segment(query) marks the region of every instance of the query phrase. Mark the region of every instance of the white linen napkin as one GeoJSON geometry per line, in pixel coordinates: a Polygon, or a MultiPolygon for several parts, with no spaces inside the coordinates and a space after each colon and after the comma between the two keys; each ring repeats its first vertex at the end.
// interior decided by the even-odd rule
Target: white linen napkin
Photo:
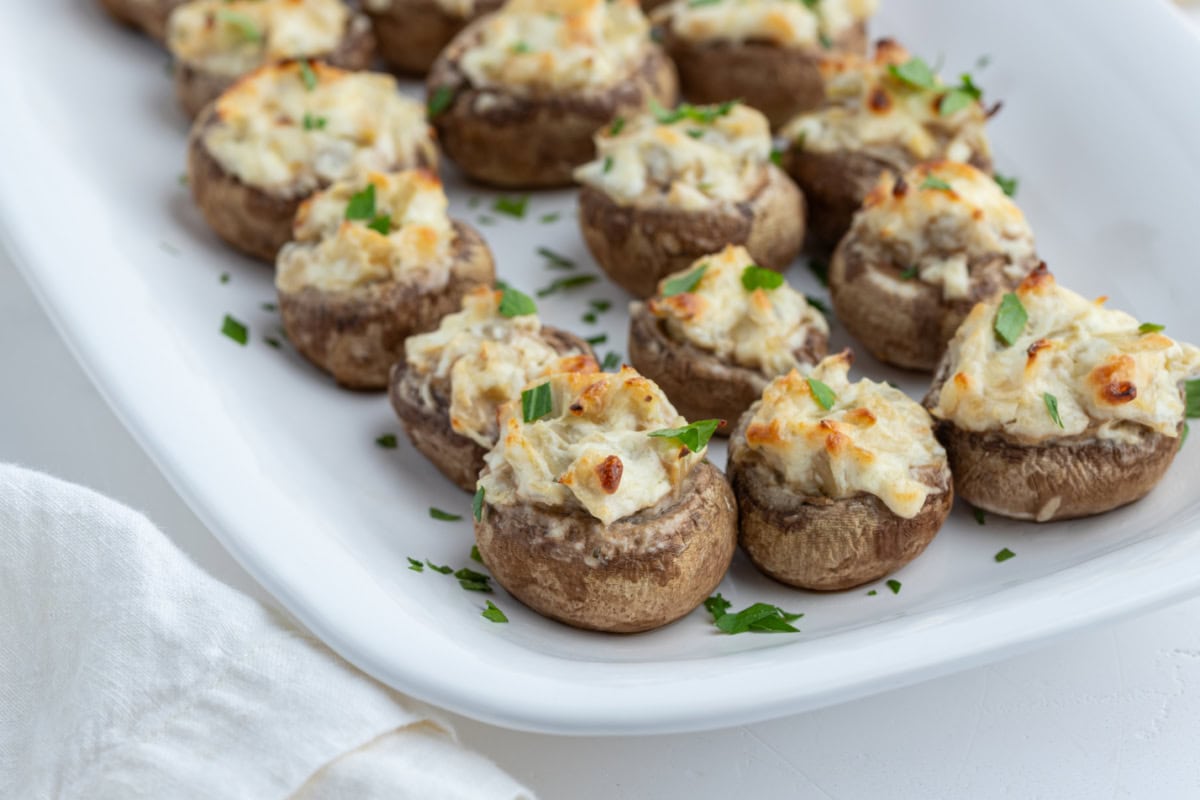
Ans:
{"type": "Polygon", "coordinates": [[[200,571],[142,515],[88,490],[12,466],[0,465],[0,798],[283,798],[496,799],[529,798],[531,794],[487,760],[458,746],[451,729],[430,710],[368,678],[279,615],[200,571]]]}

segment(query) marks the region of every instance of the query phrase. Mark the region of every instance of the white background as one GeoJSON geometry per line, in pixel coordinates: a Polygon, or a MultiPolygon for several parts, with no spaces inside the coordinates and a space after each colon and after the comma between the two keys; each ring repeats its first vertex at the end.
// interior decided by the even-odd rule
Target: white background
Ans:
{"type": "MultiPolygon", "coordinates": [[[[491,757],[546,798],[600,799],[663,797],[711,798],[784,796],[791,797],[1111,797],[1200,798],[1200,606],[1197,600],[1115,625],[1067,637],[1036,653],[818,712],[713,733],[637,738],[571,738],[522,734],[457,719],[462,741],[491,757]]],[[[113,416],[77,366],[12,266],[0,257],[0,460],[19,462],[95,488],[146,512],[172,539],[207,570],[239,589],[271,602],[201,525],[113,416]]]]}

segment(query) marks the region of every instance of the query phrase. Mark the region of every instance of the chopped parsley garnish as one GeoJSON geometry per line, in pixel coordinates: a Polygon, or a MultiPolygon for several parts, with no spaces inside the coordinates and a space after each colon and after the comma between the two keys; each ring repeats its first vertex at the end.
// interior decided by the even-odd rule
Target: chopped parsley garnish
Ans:
{"type": "Polygon", "coordinates": [[[470,558],[475,561],[482,564],[483,560],[479,551],[477,545],[472,545],[470,552],[470,558]]]}
{"type": "Polygon", "coordinates": [[[389,235],[391,228],[391,216],[387,214],[382,214],[374,217],[367,225],[368,228],[385,236],[389,235]]]}
{"type": "Polygon", "coordinates": [[[549,382],[545,382],[531,389],[524,390],[521,395],[523,422],[531,423],[549,414],[552,410],[552,392],[549,382]]]}
{"type": "Polygon", "coordinates": [[[1007,177],[1001,174],[997,173],[993,176],[995,181],[1006,196],[1011,197],[1015,197],[1019,184],[1019,180],[1015,177],[1007,177]]]}
{"type": "Polygon", "coordinates": [[[496,199],[492,206],[494,211],[519,219],[523,219],[526,213],[529,200],[528,194],[515,197],[501,196],[496,199]]]}
{"type": "Polygon", "coordinates": [[[473,516],[476,522],[480,522],[482,518],[482,514],[484,505],[485,494],[485,490],[483,486],[479,484],[473,498],[472,507],[473,516]]]}
{"type": "Polygon", "coordinates": [[[683,103],[673,109],[667,110],[655,101],[651,99],[650,110],[660,124],[669,125],[684,119],[702,124],[711,124],[718,118],[728,115],[737,102],[736,100],[727,101],[716,105],[700,106],[683,103]]]}
{"type": "Polygon", "coordinates": [[[469,591],[492,592],[493,590],[490,584],[490,576],[478,572],[466,567],[464,567],[454,572],[454,576],[459,582],[462,588],[469,591]]]}
{"type": "Polygon", "coordinates": [[[375,439],[375,443],[381,448],[386,449],[395,449],[398,445],[398,440],[396,435],[391,433],[381,435],[375,439]]]}
{"type": "Polygon", "coordinates": [[[704,6],[713,5],[721,1],[719,0],[688,0],[688,7],[700,7],[704,6]]]}
{"type": "Polygon", "coordinates": [[[611,301],[606,299],[594,299],[589,302],[590,307],[597,312],[602,313],[611,309],[612,305],[611,301]]]}
{"type": "Polygon", "coordinates": [[[243,346],[247,345],[248,337],[248,327],[227,313],[223,320],[221,329],[221,333],[232,340],[243,346]]]}
{"type": "Polygon", "coordinates": [[[447,565],[437,565],[426,559],[426,564],[433,570],[441,574],[450,574],[454,571],[453,568],[447,565]]]}
{"type": "Polygon", "coordinates": [[[277,338],[269,336],[265,336],[264,341],[267,345],[277,350],[282,348],[282,344],[277,338]]]}
{"type": "Polygon", "coordinates": [[[704,134],[704,130],[700,129],[690,129],[686,131],[686,135],[693,139],[697,139],[702,138],[704,134]]]}
{"type": "Polygon", "coordinates": [[[918,57],[914,57],[902,64],[889,66],[888,70],[891,75],[907,86],[918,89],[933,89],[937,87],[937,79],[933,71],[925,61],[918,57]]]}
{"type": "Polygon", "coordinates": [[[877,590],[872,589],[867,592],[867,596],[877,596],[878,593],[877,590]]]}
{"type": "Polygon", "coordinates": [[[530,53],[531,49],[527,43],[523,41],[519,41],[511,46],[510,51],[515,54],[523,54],[530,53]]]}
{"type": "Polygon", "coordinates": [[[994,559],[997,563],[1001,563],[1014,557],[1016,554],[1008,548],[1006,547],[995,554],[994,559]]]}
{"type": "Polygon", "coordinates": [[[584,339],[589,345],[594,347],[603,344],[607,342],[607,334],[601,334],[584,339]]]}
{"type": "Polygon", "coordinates": [[[302,123],[303,129],[307,131],[318,130],[323,130],[327,124],[327,118],[323,116],[315,116],[308,112],[303,115],[302,123]]]}
{"type": "Polygon", "coordinates": [[[982,96],[982,90],[975,85],[970,74],[965,73],[960,76],[960,84],[949,91],[942,97],[939,103],[939,114],[944,115],[949,115],[968,107],[971,103],[979,101],[982,96]]]}
{"type": "Polygon", "coordinates": [[[1181,448],[1186,440],[1190,431],[1190,425],[1185,421],[1180,437],[1179,448],[1181,448]]]}
{"type": "Polygon", "coordinates": [[[576,263],[572,260],[555,252],[545,247],[538,247],[536,251],[538,255],[542,256],[547,262],[547,266],[557,269],[572,269],[576,267],[576,263]]]}
{"type": "Polygon", "coordinates": [[[307,91],[311,92],[318,86],[318,80],[317,76],[312,68],[311,63],[307,60],[303,60],[299,62],[299,68],[301,79],[307,91]]]}
{"type": "Polygon", "coordinates": [[[231,278],[230,273],[226,272],[222,272],[219,278],[219,282],[222,284],[226,284],[230,282],[231,278]]]}
{"type": "Polygon", "coordinates": [[[899,276],[901,280],[908,281],[916,278],[919,274],[919,267],[913,266],[902,271],[899,276]]]}
{"type": "Polygon", "coordinates": [[[461,515],[453,514],[434,507],[430,507],[429,512],[431,518],[442,521],[458,521],[462,519],[461,515]]]}
{"type": "Polygon", "coordinates": [[[608,372],[619,367],[621,363],[621,360],[619,354],[610,350],[605,356],[600,366],[602,371],[608,372]]]}
{"type": "Polygon", "coordinates": [[[664,298],[693,291],[703,277],[708,268],[707,262],[696,269],[677,277],[669,279],[665,282],[661,293],[664,298]]]}
{"type": "Polygon", "coordinates": [[[613,166],[613,157],[609,155],[610,156],[605,156],[602,168],[602,172],[606,174],[610,172],[613,166]]]}
{"type": "Polygon", "coordinates": [[[746,291],[753,291],[757,289],[774,290],[783,285],[785,279],[781,273],[754,265],[749,265],[743,270],[741,281],[746,291]]]}
{"type": "Polygon", "coordinates": [[[889,579],[886,583],[887,587],[895,594],[899,594],[902,586],[901,582],[897,580],[893,579],[889,579]]]}
{"type": "Polygon", "coordinates": [[[561,215],[557,212],[553,212],[542,215],[538,220],[543,224],[550,224],[559,220],[561,215]]]}
{"type": "Polygon", "coordinates": [[[1020,299],[1015,293],[1009,292],[1004,295],[998,309],[993,326],[995,334],[1005,345],[1012,346],[1017,341],[1024,330],[1028,320],[1027,312],[1020,299]]]}
{"type": "Polygon", "coordinates": [[[481,614],[482,617],[494,623],[506,623],[509,621],[506,616],[492,601],[488,600],[486,609],[481,614]]]}
{"type": "Polygon", "coordinates": [[[434,90],[427,100],[427,116],[432,119],[447,110],[451,105],[455,97],[455,90],[447,86],[440,86],[434,90]]]}
{"type": "Polygon", "coordinates": [[[717,418],[693,422],[680,428],[664,429],[651,432],[647,435],[657,438],[664,438],[675,441],[695,454],[705,447],[721,423],[717,418]]]}
{"type": "Polygon", "coordinates": [[[415,571],[420,572],[424,572],[424,563],[418,560],[411,557],[408,557],[407,559],[409,563],[409,569],[415,571]]]}
{"type": "Polygon", "coordinates": [[[826,410],[830,410],[833,406],[836,400],[836,395],[832,389],[825,383],[813,377],[808,377],[806,380],[813,396],[820,406],[826,410]]]}
{"type": "Polygon", "coordinates": [[[810,258],[807,262],[807,266],[810,271],[822,286],[828,287],[828,263],[820,259],[810,258]]]}
{"type": "Polygon", "coordinates": [[[482,225],[486,225],[490,226],[496,223],[496,219],[489,215],[483,214],[485,215],[481,215],[477,218],[477,222],[482,225]]]}
{"type": "Polygon", "coordinates": [[[730,603],[720,593],[704,601],[704,606],[712,616],[714,625],[724,633],[732,635],[748,632],[771,633],[795,633],[800,631],[791,624],[804,614],[786,612],[776,606],[764,603],[756,603],[739,612],[729,613],[730,603]]]}
{"type": "Polygon", "coordinates": [[[614,137],[620,134],[624,127],[626,122],[625,118],[622,116],[617,116],[612,122],[608,130],[608,135],[614,137]]]}
{"type": "Polygon", "coordinates": [[[830,311],[826,305],[821,301],[806,295],[805,299],[808,304],[819,311],[824,315],[828,317],[830,313],[830,311]]]}
{"type": "Polygon", "coordinates": [[[770,162],[776,166],[782,166],[783,160],[783,151],[778,149],[772,149],[769,158],[770,162]]]}
{"type": "Polygon", "coordinates": [[[834,46],[834,41],[825,31],[818,31],[818,40],[821,46],[825,50],[832,50],[834,46]]]}
{"type": "Polygon", "coordinates": [[[972,513],[978,525],[986,525],[986,519],[984,510],[980,508],[973,508],[972,513]]]}
{"type": "Polygon", "coordinates": [[[926,190],[943,190],[948,191],[952,190],[951,184],[942,179],[932,174],[927,176],[919,188],[926,190]]]}
{"type": "Polygon", "coordinates": [[[1200,417],[1200,379],[1195,379],[1185,381],[1185,394],[1186,398],[1185,407],[1186,417],[1192,418],[1200,417]]]}
{"type": "Polygon", "coordinates": [[[1138,330],[1142,334],[1159,332],[1165,329],[1165,326],[1161,324],[1146,322],[1139,325],[1138,330]]]}
{"type": "Polygon", "coordinates": [[[374,183],[369,183],[366,187],[353,195],[348,202],[345,213],[345,220],[370,220],[375,217],[376,199],[376,189],[374,183]]]}
{"type": "Polygon", "coordinates": [[[263,41],[263,32],[252,18],[242,13],[226,9],[217,9],[216,18],[233,30],[246,42],[256,43],[263,41]]]}
{"type": "Polygon", "coordinates": [[[540,289],[536,293],[537,297],[545,297],[559,291],[577,288],[593,283],[598,279],[593,275],[575,275],[555,280],[549,285],[540,289]]]}
{"type": "Polygon", "coordinates": [[[270,312],[275,312],[279,309],[276,304],[271,302],[264,302],[260,304],[260,308],[265,311],[270,312]]]}
{"type": "Polygon", "coordinates": [[[1046,408],[1055,424],[1061,429],[1065,427],[1060,417],[1057,398],[1052,394],[1045,392],[1043,398],[1046,408]]]}
{"type": "Polygon", "coordinates": [[[522,292],[509,286],[505,286],[498,307],[499,312],[505,319],[534,314],[538,311],[534,300],[522,292]]]}

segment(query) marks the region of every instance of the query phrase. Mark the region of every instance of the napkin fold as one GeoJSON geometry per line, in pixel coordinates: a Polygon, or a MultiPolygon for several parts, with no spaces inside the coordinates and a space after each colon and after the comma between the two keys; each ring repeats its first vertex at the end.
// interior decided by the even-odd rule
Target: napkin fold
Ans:
{"type": "Polygon", "coordinates": [[[530,798],[531,794],[489,761],[458,746],[448,724],[429,709],[368,678],[279,614],[213,579],[190,562],[145,517],[92,491],[13,466],[0,465],[0,798],[274,798],[503,799],[530,798]]]}

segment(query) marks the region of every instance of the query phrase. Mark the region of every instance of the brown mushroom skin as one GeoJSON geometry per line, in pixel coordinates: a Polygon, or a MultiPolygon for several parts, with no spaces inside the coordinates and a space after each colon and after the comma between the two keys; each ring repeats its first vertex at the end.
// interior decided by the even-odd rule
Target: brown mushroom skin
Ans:
{"type": "Polygon", "coordinates": [[[484,562],[498,583],[517,599],[541,615],[578,628],[615,633],[630,633],[656,629],[688,614],[713,592],[727,571],[736,548],[736,508],[733,492],[718,469],[704,461],[690,472],[676,496],[669,496],[655,506],[610,524],[607,528],[586,512],[542,508],[534,505],[491,505],[485,497],[481,519],[475,523],[476,544],[484,562]],[[608,543],[621,539],[634,545],[627,553],[608,543]]]}
{"type": "Polygon", "coordinates": [[[729,244],[744,245],[758,265],[783,272],[799,252],[804,240],[804,197],[781,170],[768,164],[762,185],[743,203],[727,203],[698,211],[619,204],[603,191],[584,185],[579,194],[579,221],[586,244],[594,258],[613,281],[639,299],[653,296],[661,279],[690,266],[698,258],[719,251],[729,244]]]}
{"type": "Polygon", "coordinates": [[[534,96],[522,96],[492,89],[476,89],[458,66],[464,51],[477,40],[480,20],[464,29],[447,47],[432,66],[427,80],[427,96],[434,99],[440,91],[454,92],[449,106],[432,118],[443,152],[471,178],[482,183],[503,188],[541,188],[573,185],[573,169],[595,158],[594,133],[617,116],[637,113],[654,100],[666,107],[673,107],[678,96],[675,68],[658,46],[648,42],[642,61],[626,79],[604,89],[581,93],[534,96]]]}
{"type": "MultiPolygon", "coordinates": [[[[901,176],[919,162],[906,150],[894,147],[867,153],[847,150],[829,153],[805,150],[802,142],[792,142],[783,157],[783,167],[803,191],[808,205],[808,235],[807,248],[813,255],[828,256],[848,232],[854,215],[884,172],[889,170],[901,176]]],[[[968,163],[989,175],[994,174],[990,156],[974,152],[968,163]]]]}
{"type": "MultiPolygon", "coordinates": [[[[684,98],[695,104],[713,104],[729,100],[739,100],[760,111],[768,118],[772,128],[778,128],[798,114],[818,108],[825,99],[824,81],[819,68],[820,60],[831,51],[821,47],[786,47],[763,41],[731,42],[691,42],[676,35],[669,24],[664,27],[664,46],[678,69],[684,98]]],[[[862,54],[866,48],[866,25],[862,21],[841,33],[832,43],[832,50],[862,54]]]]}
{"type": "Polygon", "coordinates": [[[442,317],[459,309],[464,295],[476,286],[491,285],[494,280],[493,258],[486,244],[477,231],[462,222],[454,221],[455,235],[449,280],[444,287],[431,291],[409,284],[387,281],[343,291],[330,291],[308,285],[297,292],[278,291],[280,313],[289,341],[308,360],[331,375],[344,388],[360,390],[386,389],[391,366],[403,357],[405,338],[437,328],[442,317]]]}
{"type": "MultiPolygon", "coordinates": [[[[293,219],[301,203],[317,189],[310,191],[295,189],[280,191],[268,190],[242,181],[223,167],[209,152],[203,143],[203,134],[207,127],[217,123],[215,104],[211,104],[203,110],[194,123],[188,140],[188,180],[194,200],[210,227],[224,240],[236,249],[254,258],[273,264],[280,248],[292,239],[293,219]]],[[[395,164],[393,168],[424,167],[436,170],[436,160],[422,153],[411,163],[395,164]]]]}
{"type": "MultiPolygon", "coordinates": [[[[763,391],[773,377],[758,370],[725,361],[693,344],[671,337],[665,324],[651,312],[644,302],[631,303],[628,348],[630,363],[640,373],[655,382],[666,394],[677,410],[688,420],[721,419],[716,435],[727,436],[742,413],[761,397],[763,391]]],[[[820,330],[811,327],[803,346],[794,352],[801,364],[814,364],[827,354],[828,336],[820,330]]]]}
{"type": "Polygon", "coordinates": [[[739,544],[759,570],[777,581],[798,588],[821,591],[845,590],[877,580],[908,564],[925,550],[949,515],[953,503],[954,487],[948,468],[930,476],[943,490],[929,495],[918,514],[910,520],[897,516],[876,496],[864,493],[841,499],[800,496],[786,486],[776,472],[760,460],[746,445],[745,432],[753,413],[753,407],[744,414],[730,440],[728,473],[739,508],[739,544]]]}
{"type": "Polygon", "coordinates": [[[476,0],[474,16],[465,18],[449,13],[434,0],[391,0],[390,7],[379,11],[364,7],[364,12],[370,17],[378,44],[378,53],[389,66],[400,73],[420,77],[427,73],[440,52],[473,19],[496,10],[503,5],[503,0],[476,0]]]}
{"type": "Polygon", "coordinates": [[[167,20],[174,9],[187,0],[100,0],[100,5],[118,22],[141,31],[154,40],[161,43],[165,39],[167,20]]]}
{"type": "MultiPolygon", "coordinates": [[[[389,382],[389,400],[406,434],[415,448],[420,452],[445,476],[464,491],[474,493],[480,472],[484,469],[484,457],[488,451],[473,440],[454,431],[450,421],[450,385],[434,383],[430,388],[431,404],[425,402],[421,377],[407,368],[402,347],[400,357],[392,367],[389,382]]],[[[594,353],[586,341],[561,329],[543,325],[541,331],[543,338],[558,352],[564,354],[574,351],[594,357],[594,353]]]]}
{"type": "MultiPolygon", "coordinates": [[[[944,300],[941,287],[923,282],[916,278],[906,280],[900,276],[908,266],[880,260],[880,254],[858,238],[852,228],[835,251],[829,265],[828,281],[836,317],[851,335],[879,360],[902,368],[931,372],[935,369],[954,333],[976,303],[1016,287],[1021,280],[1004,274],[1009,261],[1002,255],[992,254],[972,260],[968,265],[970,280],[967,298],[944,300]]],[[[1032,255],[1021,264],[1026,275],[1041,263],[1032,255]]]]}
{"type": "MultiPolygon", "coordinates": [[[[177,99],[185,115],[190,119],[196,118],[207,105],[218,97],[239,78],[212,72],[177,61],[174,67],[174,82],[177,99]]],[[[368,19],[361,15],[354,15],[349,18],[343,39],[335,50],[323,56],[312,58],[346,70],[363,70],[369,67],[374,54],[375,42],[368,19]]]]}

